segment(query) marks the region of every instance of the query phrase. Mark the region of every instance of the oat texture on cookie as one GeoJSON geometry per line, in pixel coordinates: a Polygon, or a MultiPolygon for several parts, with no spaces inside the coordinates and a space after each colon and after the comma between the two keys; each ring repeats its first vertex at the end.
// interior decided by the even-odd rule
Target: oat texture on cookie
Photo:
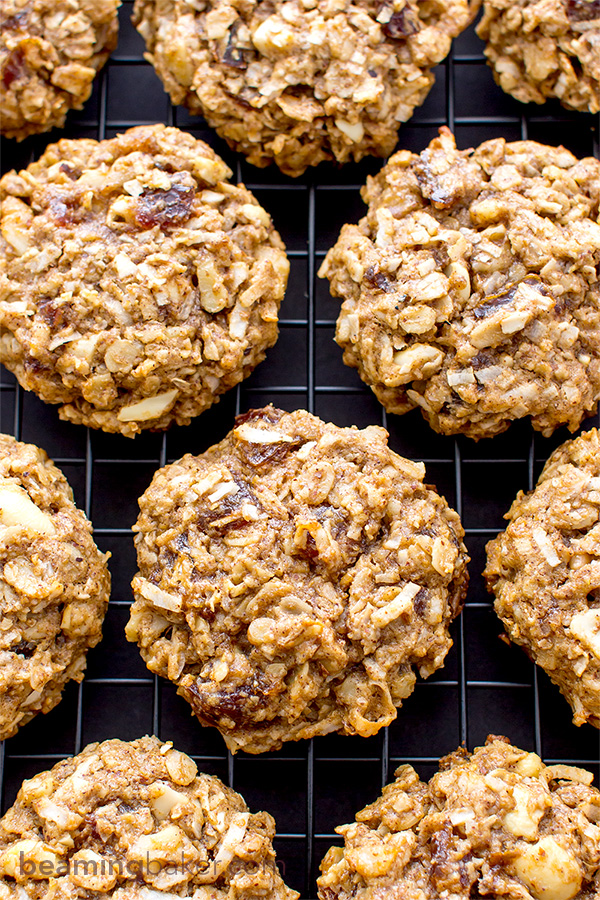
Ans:
{"type": "Polygon", "coordinates": [[[68,900],[156,900],[176,898],[199,900],[295,900],[299,896],[284,884],[276,864],[272,843],[276,824],[267,812],[250,813],[242,797],[215,777],[198,772],[194,760],[153,736],[128,742],[113,740],[88,745],[81,753],[24,782],[14,804],[0,821],[0,899],[19,898],[68,900]]]}
{"type": "Polygon", "coordinates": [[[64,125],[67,112],[71,109],[81,109],[91,92],[93,79],[117,44],[118,26],[117,11],[121,0],[2,0],[0,11],[0,130],[3,135],[20,140],[31,134],[47,131],[64,125]]]}
{"type": "Polygon", "coordinates": [[[63,475],[42,450],[30,444],[22,443],[7,435],[0,435],[0,596],[2,603],[0,638],[0,740],[8,738],[40,712],[46,713],[55,707],[67,682],[83,680],[87,650],[100,642],[102,624],[109,598],[110,582],[106,555],[100,552],[93,541],[91,524],[74,504],[72,491],[63,475]]]}
{"type": "Polygon", "coordinates": [[[502,138],[487,141],[474,150],[458,151],[451,131],[445,127],[419,156],[403,150],[395,154],[377,176],[369,179],[362,193],[369,212],[357,225],[345,225],[335,246],[328,252],[319,274],[329,279],[332,294],[343,299],[335,333],[347,365],[355,367],[388,411],[401,415],[418,406],[433,429],[446,434],[464,433],[476,439],[503,432],[514,419],[530,416],[534,427],[548,437],[559,424],[575,431],[584,416],[595,411],[600,393],[600,161],[590,158],[579,160],[563,147],[550,147],[531,141],[508,143],[502,138]]]}
{"type": "Polygon", "coordinates": [[[600,0],[498,0],[483,0],[484,13],[476,32],[486,43],[485,53],[492,68],[496,82],[508,93],[523,102],[543,103],[549,98],[556,97],[567,108],[594,113],[600,112],[600,0]]]}
{"type": "Polygon", "coordinates": [[[150,670],[172,680],[201,723],[218,727],[230,749],[256,753],[280,747],[284,741],[337,732],[370,736],[396,718],[396,709],[415,687],[416,671],[425,678],[441,666],[452,643],[447,628],[460,609],[467,585],[467,556],[459,517],[424,480],[425,468],[390,451],[383,428],[337,428],[302,410],[287,414],[270,406],[238,417],[234,430],[222,441],[198,457],[189,455],[158,471],[140,502],[140,514],[135,529],[139,571],[133,581],[135,600],[126,632],[129,640],[136,641],[150,670]]]}
{"type": "Polygon", "coordinates": [[[449,53],[452,39],[466,27],[470,18],[469,0],[323,0],[277,0],[267,3],[256,0],[221,0],[214,2],[175,0],[135,0],[134,21],[146,42],[148,56],[175,104],[185,103],[193,113],[201,114],[233,148],[244,153],[252,164],[262,167],[274,160],[284,173],[295,176],[324,160],[356,161],[368,154],[388,156],[396,144],[398,128],[423,101],[435,81],[431,69],[449,53]]]}
{"type": "Polygon", "coordinates": [[[539,756],[511,745],[506,738],[491,737],[471,754],[462,748],[441,760],[439,772],[423,783],[410,764],[396,769],[394,782],[383,789],[382,796],[357,814],[355,822],[335,829],[344,839],[343,847],[332,847],[323,859],[318,886],[319,900],[379,900],[386,897],[400,897],[404,900],[468,900],[473,897],[516,898],[520,900],[594,900],[600,887],[600,792],[592,784],[592,772],[568,765],[544,765],[539,756]]]}
{"type": "Polygon", "coordinates": [[[600,431],[592,429],[575,439],[562,444],[549,458],[534,490],[526,495],[521,491],[507,514],[508,528],[487,545],[488,562],[484,574],[495,597],[495,608],[511,640],[525,648],[527,652],[548,674],[572,706],[575,724],[590,723],[600,728],[600,431]]]}
{"type": "Polygon", "coordinates": [[[187,424],[254,369],[277,338],[278,311],[290,269],[283,245],[267,213],[244,186],[230,184],[231,170],[206,144],[177,129],[158,125],[136,127],[110,140],[64,140],[47,148],[40,160],[19,173],[9,172],[0,182],[1,215],[0,262],[0,355],[24,388],[57,405],[62,419],[132,436],[145,428],[164,429],[172,422],[187,424]]]}

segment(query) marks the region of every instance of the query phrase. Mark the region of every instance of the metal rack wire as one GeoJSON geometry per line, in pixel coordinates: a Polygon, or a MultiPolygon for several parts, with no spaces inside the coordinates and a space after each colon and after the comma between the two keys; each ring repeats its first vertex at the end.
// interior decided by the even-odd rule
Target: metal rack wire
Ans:
{"type": "MultiPolygon", "coordinates": [[[[273,216],[287,244],[293,272],[282,310],[280,341],[250,379],[189,426],[160,435],[144,434],[133,442],[59,422],[56,411],[22,390],[3,369],[0,387],[2,430],[44,447],[69,478],[79,504],[93,521],[98,546],[112,552],[113,591],[101,644],[90,654],[85,682],[69,686],[60,705],[46,717],[39,717],[0,748],[2,809],[11,804],[22,779],[81,749],[87,742],[116,736],[127,740],[152,731],[193,756],[203,770],[220,776],[243,794],[252,809],[265,808],[275,816],[278,828],[276,848],[286,881],[306,897],[315,895],[314,879],[321,857],[335,838],[334,826],[352,820],[355,811],[375,798],[398,764],[409,761],[426,778],[437,768],[438,758],[463,742],[471,748],[491,733],[502,733],[552,762],[570,762],[598,768],[598,733],[589,726],[577,730],[571,723],[568,706],[546,677],[517,649],[505,646],[481,578],[485,542],[502,528],[502,518],[517,490],[531,488],[547,455],[569,435],[564,431],[545,441],[525,423],[514,424],[507,434],[481,444],[435,435],[416,414],[389,418],[353,371],[342,366],[341,353],[332,340],[338,305],[315,275],[320,261],[345,221],[356,220],[364,211],[357,191],[368,173],[377,171],[382,162],[371,159],[339,169],[324,165],[293,182],[273,168],[258,171],[233,154],[202,122],[171,106],[150,66],[143,59],[143,46],[130,23],[131,1],[121,6],[121,43],[101,75],[84,112],[71,116],[64,135],[104,138],[132,125],[160,120],[188,129],[215,147],[273,216]],[[130,528],[137,515],[136,502],[156,468],[188,451],[201,452],[229,431],[234,413],[269,402],[290,409],[303,407],[340,425],[381,423],[389,429],[392,449],[426,463],[428,476],[462,516],[472,557],[471,584],[465,610],[454,627],[455,645],[443,669],[428,681],[419,683],[392,726],[370,739],[335,736],[288,745],[280,752],[256,757],[228,754],[216,730],[201,728],[169,684],[151,675],[123,634],[135,564],[130,528]]],[[[495,87],[472,28],[455,41],[451,55],[437,71],[437,82],[425,104],[401,131],[399,146],[419,151],[444,123],[454,131],[461,147],[499,136],[563,143],[579,156],[599,154],[598,118],[568,113],[556,104],[525,108],[495,87]]],[[[42,151],[50,138],[42,136],[17,145],[4,141],[3,169],[23,166],[42,151]]],[[[585,427],[599,424],[596,416],[585,427]]]]}

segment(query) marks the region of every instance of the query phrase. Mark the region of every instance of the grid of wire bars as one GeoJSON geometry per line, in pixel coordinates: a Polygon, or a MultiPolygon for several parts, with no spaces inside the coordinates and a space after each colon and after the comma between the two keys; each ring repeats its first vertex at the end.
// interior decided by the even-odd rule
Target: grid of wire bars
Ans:
{"type": "MultiPolygon", "coordinates": [[[[591,726],[575,729],[566,703],[546,677],[517,649],[506,646],[481,577],[485,543],[503,527],[502,518],[518,489],[531,489],[550,451],[569,436],[564,430],[546,441],[525,423],[514,424],[506,434],[481,443],[435,435],[415,412],[403,418],[388,417],[354,371],[343,366],[333,335],[338,306],[315,272],[345,221],[356,221],[364,210],[358,188],[382,163],[373,159],[339,169],[324,165],[293,182],[273,168],[258,171],[230,152],[202,121],[172,107],[150,65],[143,60],[143,44],[130,23],[131,1],[126,0],[120,10],[120,45],[99,77],[85,111],[71,116],[64,132],[3,144],[3,171],[28,164],[57,136],[107,138],[132,125],[162,121],[185,128],[214,146],[269,211],[285,240],[292,265],[290,284],[281,312],[280,340],[251,378],[190,425],[161,435],[146,433],[132,441],[60,422],[55,410],[24,391],[3,368],[0,384],[2,430],[43,447],[63,470],[74,489],[77,503],[93,522],[98,546],[112,553],[113,589],[101,644],[90,653],[85,682],[69,686],[60,705],[46,717],[38,717],[0,749],[2,810],[12,804],[21,781],[97,739],[130,739],[152,732],[192,755],[202,770],[219,776],[244,795],[252,810],[267,809],[277,819],[276,851],[285,880],[305,897],[314,896],[319,862],[330,843],[339,841],[333,827],[352,820],[355,812],[376,797],[399,763],[413,763],[422,777],[431,777],[440,757],[462,743],[472,749],[490,733],[505,734],[522,747],[535,750],[549,762],[570,762],[598,769],[598,734],[591,726]],[[461,514],[471,557],[471,583],[464,613],[454,625],[455,643],[443,669],[418,686],[390,727],[371,739],[333,736],[285,746],[281,751],[256,757],[241,754],[233,759],[215,729],[201,729],[170,684],[151,675],[123,633],[131,600],[130,581],[136,565],[130,528],[137,516],[137,500],[157,468],[187,452],[199,453],[226,434],[236,413],[270,402],[289,410],[303,407],[338,425],[384,424],[394,451],[426,463],[428,478],[461,514]]],[[[437,82],[427,100],[401,132],[398,146],[419,152],[445,123],[455,132],[460,148],[497,136],[564,144],[579,156],[599,154],[597,117],[569,113],[556,104],[527,108],[503,94],[494,84],[482,54],[482,45],[471,29],[455,41],[450,57],[436,70],[437,82]]],[[[585,422],[585,428],[598,424],[598,416],[585,422]]]]}

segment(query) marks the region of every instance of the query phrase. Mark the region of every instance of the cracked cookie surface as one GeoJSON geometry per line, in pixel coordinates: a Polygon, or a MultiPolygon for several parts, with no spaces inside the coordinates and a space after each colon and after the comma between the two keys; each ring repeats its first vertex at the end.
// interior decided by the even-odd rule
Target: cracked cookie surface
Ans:
{"type": "Polygon", "coordinates": [[[462,748],[440,760],[440,770],[428,782],[422,782],[410,764],[396,770],[396,781],[385,787],[380,798],[357,814],[355,823],[335,828],[344,838],[344,847],[331,847],[321,865],[322,874],[317,883],[320,900],[376,900],[400,896],[405,900],[468,900],[473,897],[516,898],[520,900],[594,900],[600,888],[600,792],[592,784],[592,772],[568,765],[544,765],[539,756],[511,746],[507,739],[491,737],[471,754],[462,748]]]}
{"type": "Polygon", "coordinates": [[[497,83],[507,92],[522,102],[544,103],[548,98],[557,97],[566,108],[593,113],[600,111],[600,0],[498,0],[484,0],[484,14],[476,33],[487,42],[485,52],[497,83]]]}
{"type": "Polygon", "coordinates": [[[14,804],[0,821],[0,900],[49,900],[91,900],[97,898],[120,900],[154,900],[189,897],[198,900],[232,900],[239,897],[264,900],[297,900],[298,894],[284,885],[276,864],[272,843],[276,824],[267,812],[250,813],[242,797],[215,777],[198,772],[194,760],[153,736],[128,742],[113,740],[88,745],[81,753],[24,782],[14,804]]]}
{"type": "Polygon", "coordinates": [[[458,151],[449,129],[444,129],[419,156],[403,150],[394,155],[378,175],[369,179],[361,195],[370,208],[358,225],[345,225],[335,246],[328,253],[319,274],[329,279],[332,294],[343,299],[335,333],[347,365],[354,366],[388,411],[402,414],[418,406],[433,429],[446,434],[464,433],[476,439],[503,432],[514,419],[530,416],[534,427],[548,437],[560,424],[575,430],[584,416],[595,411],[600,391],[600,162],[592,158],[577,160],[568,150],[527,141],[508,143],[502,138],[488,141],[473,150],[458,151]]]}
{"type": "Polygon", "coordinates": [[[66,114],[71,109],[81,109],[91,92],[93,79],[117,44],[118,26],[117,10],[121,0],[3,0],[0,12],[0,102],[2,110],[0,129],[5,136],[18,139],[64,125],[66,114]]]}
{"type": "Polygon", "coordinates": [[[277,339],[278,308],[284,293],[289,267],[283,244],[267,213],[243,186],[228,183],[232,172],[206,144],[177,129],[160,125],[136,127],[110,140],[63,140],[49,147],[39,161],[19,173],[9,172],[0,182],[2,205],[0,249],[0,349],[3,363],[15,374],[23,387],[38,394],[45,402],[60,404],[59,415],[66,420],[132,436],[145,428],[164,429],[172,422],[187,424],[254,369],[277,339]]]}
{"type": "Polygon", "coordinates": [[[0,435],[0,598],[2,605],[0,640],[0,741],[11,736],[38,713],[50,711],[59,702],[66,683],[71,680],[82,681],[88,649],[99,643],[110,590],[110,578],[106,563],[108,556],[100,552],[93,541],[91,524],[74,504],[72,491],[63,475],[42,450],[32,445],[19,442],[7,435],[0,435]]]}
{"type": "Polygon", "coordinates": [[[133,582],[135,601],[126,631],[128,639],[136,642],[149,669],[172,680],[201,723],[218,727],[230,749],[256,753],[281,747],[282,742],[334,732],[372,735],[395,718],[402,701],[415,688],[415,669],[425,678],[441,666],[452,643],[447,628],[460,609],[467,585],[467,558],[459,516],[423,481],[425,468],[391,452],[383,428],[337,428],[301,410],[290,414],[269,407],[239,416],[234,430],[222,441],[198,457],[189,455],[158,471],[139,503],[141,512],[135,527],[139,571],[133,582]]]}
{"type": "Polygon", "coordinates": [[[487,546],[488,561],[484,574],[495,597],[495,608],[511,640],[522,646],[558,686],[572,707],[576,725],[588,722],[600,728],[600,431],[592,429],[577,438],[562,445],[550,456],[533,492],[519,494],[506,516],[510,525],[487,546]]]}
{"type": "Polygon", "coordinates": [[[289,0],[266,3],[251,0],[188,3],[184,0],[135,0],[134,21],[145,40],[149,58],[175,104],[185,103],[193,113],[202,115],[232,147],[244,153],[252,164],[263,167],[273,159],[285,174],[295,176],[324,160],[356,161],[368,154],[387,157],[396,145],[398,128],[424,100],[435,81],[431,69],[449,53],[451,40],[465,28],[471,17],[468,0],[383,0],[289,0]]]}

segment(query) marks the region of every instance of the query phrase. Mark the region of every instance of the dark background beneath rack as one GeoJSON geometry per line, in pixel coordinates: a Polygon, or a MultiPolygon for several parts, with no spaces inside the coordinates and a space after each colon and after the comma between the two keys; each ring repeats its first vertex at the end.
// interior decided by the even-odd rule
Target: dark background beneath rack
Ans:
{"type": "MultiPolygon", "coordinates": [[[[503,516],[518,490],[531,488],[551,450],[570,435],[564,429],[547,440],[533,433],[528,423],[515,423],[505,435],[479,443],[435,435],[416,412],[404,417],[387,416],[353,371],[345,367],[332,335],[339,304],[329,296],[327,283],[316,279],[316,269],[345,221],[356,221],[364,209],[358,190],[368,174],[378,171],[382,161],[371,159],[339,169],[325,164],[294,181],[272,167],[260,171],[229,150],[202,121],[171,105],[150,65],[142,61],[143,45],[130,23],[131,2],[122,3],[120,44],[101,76],[84,111],[70,115],[66,130],[19,143],[3,140],[3,170],[26,165],[59,136],[107,138],[129,126],[160,121],[180,126],[213,145],[272,215],[291,255],[291,281],[281,312],[280,340],[251,378],[187,427],[128,440],[60,422],[56,410],[21,390],[2,368],[1,397],[2,430],[43,447],[64,471],[94,526],[98,545],[112,554],[113,589],[101,644],[91,652],[83,685],[69,685],[59,706],[47,716],[37,718],[2,747],[3,810],[14,801],[20,782],[93,741],[116,737],[130,740],[152,731],[193,756],[202,770],[219,776],[243,794],[253,812],[263,807],[277,818],[276,849],[286,881],[305,896],[315,896],[314,878],[321,858],[335,838],[333,827],[352,820],[356,811],[375,798],[401,762],[413,763],[422,777],[431,777],[440,757],[464,742],[471,749],[490,733],[505,734],[523,748],[537,750],[548,762],[570,762],[598,769],[599,733],[590,726],[573,727],[568,705],[543,672],[537,671],[521,650],[505,646],[482,579],[485,543],[503,527],[503,516]],[[444,668],[426,682],[420,681],[392,726],[373,738],[330,736],[309,742],[289,743],[282,751],[255,757],[240,754],[233,760],[216,730],[201,728],[169,683],[152,676],[124,635],[135,563],[130,527],[137,517],[137,500],[157,467],[187,452],[201,452],[228,432],[235,413],[272,402],[288,410],[303,407],[339,425],[382,424],[389,429],[392,449],[426,463],[428,478],[461,514],[472,559],[470,588],[465,611],[453,629],[455,643],[444,668]]],[[[471,29],[454,42],[452,54],[436,71],[437,81],[426,102],[400,131],[399,147],[419,152],[445,123],[453,129],[461,149],[500,135],[510,140],[529,138],[552,144],[563,143],[578,156],[598,154],[598,118],[568,112],[555,103],[523,107],[496,87],[482,55],[482,45],[471,29]]],[[[585,428],[598,424],[598,416],[585,422],[585,428]]]]}

